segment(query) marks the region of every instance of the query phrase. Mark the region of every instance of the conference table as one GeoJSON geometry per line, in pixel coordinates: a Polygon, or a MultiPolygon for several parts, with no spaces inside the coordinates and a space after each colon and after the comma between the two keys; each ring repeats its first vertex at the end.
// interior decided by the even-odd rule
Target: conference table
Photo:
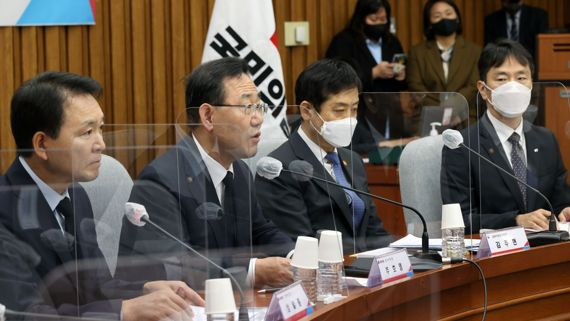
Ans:
{"type": "MultiPolygon", "coordinates": [[[[481,320],[483,309],[484,295],[483,286],[478,270],[470,263],[457,263],[426,272],[416,273],[411,277],[373,288],[350,288],[348,297],[338,302],[328,305],[318,303],[314,312],[302,320],[481,320]]],[[[487,282],[488,296],[487,320],[565,320],[570,319],[570,242],[533,248],[523,251],[474,260],[482,267],[487,282]]],[[[256,294],[253,303],[257,306],[267,306],[272,294],[256,294]]]]}

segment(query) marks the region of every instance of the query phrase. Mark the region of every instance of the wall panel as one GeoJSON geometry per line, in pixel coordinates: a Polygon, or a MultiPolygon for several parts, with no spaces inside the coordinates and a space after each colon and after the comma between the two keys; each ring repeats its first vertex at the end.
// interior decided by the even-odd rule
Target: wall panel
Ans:
{"type": "MultiPolygon", "coordinates": [[[[66,70],[88,75],[98,80],[104,86],[104,96],[100,99],[108,123],[124,124],[133,123],[165,123],[185,120],[184,91],[184,77],[200,63],[209,21],[215,0],[97,0],[96,26],[0,28],[0,53],[2,57],[0,64],[0,149],[14,148],[9,122],[9,104],[12,93],[22,82],[45,70],[66,70]]],[[[324,56],[331,38],[345,27],[353,12],[356,0],[273,0],[279,45],[283,66],[288,103],[294,104],[294,80],[306,65],[324,56]],[[303,19],[310,22],[310,45],[306,47],[284,47],[283,22],[303,19]]],[[[426,0],[390,0],[398,34],[405,50],[422,40],[422,7],[426,0]]],[[[462,13],[466,39],[483,44],[483,17],[500,7],[500,0],[456,0],[462,13]]],[[[562,27],[570,22],[570,4],[564,0],[527,0],[526,3],[548,9],[551,27],[562,27]]],[[[0,171],[5,170],[13,158],[2,152],[0,162],[0,171]]],[[[136,172],[153,155],[144,155],[132,170],[136,172]]],[[[172,139],[162,138],[162,143],[172,143],[172,139]]],[[[256,17],[243,17],[250,20],[256,17]]]]}

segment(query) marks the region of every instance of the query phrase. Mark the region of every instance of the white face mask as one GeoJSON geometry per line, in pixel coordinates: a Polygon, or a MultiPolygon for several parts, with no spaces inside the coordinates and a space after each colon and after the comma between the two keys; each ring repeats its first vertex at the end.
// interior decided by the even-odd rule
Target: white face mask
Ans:
{"type": "Polygon", "coordinates": [[[515,81],[511,81],[500,86],[493,90],[485,84],[483,85],[492,92],[490,102],[496,111],[505,117],[510,118],[515,118],[521,116],[529,106],[531,97],[531,89],[515,81]]]}
{"type": "Polygon", "coordinates": [[[316,113],[323,122],[323,124],[319,132],[310,121],[312,127],[321,135],[326,142],[335,147],[343,147],[348,146],[351,142],[352,137],[358,120],[354,117],[350,117],[338,120],[330,121],[326,121],[317,113],[316,113]]]}

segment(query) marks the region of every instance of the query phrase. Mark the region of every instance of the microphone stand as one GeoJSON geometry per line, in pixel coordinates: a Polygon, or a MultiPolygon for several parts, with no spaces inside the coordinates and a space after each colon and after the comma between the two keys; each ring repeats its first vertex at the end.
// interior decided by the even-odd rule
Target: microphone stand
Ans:
{"type": "Polygon", "coordinates": [[[240,303],[238,320],[243,321],[249,321],[249,317],[247,308],[244,303],[244,294],[242,289],[240,285],[231,273],[208,258],[190,246],[183,242],[160,226],[153,222],[146,216],[142,216],[140,220],[148,223],[160,231],[171,239],[178,243],[196,255],[200,257],[227,275],[236,286],[239,292],[240,296],[240,303]]]}
{"type": "Polygon", "coordinates": [[[282,169],[282,171],[290,173],[294,175],[298,175],[312,179],[315,179],[341,188],[350,190],[356,193],[368,196],[372,198],[378,199],[391,204],[406,208],[410,210],[416,214],[420,219],[422,223],[423,227],[422,240],[422,247],[421,252],[417,252],[413,255],[417,258],[421,260],[431,261],[439,263],[441,266],[441,256],[437,252],[429,250],[429,238],[427,230],[427,225],[424,217],[420,214],[418,210],[412,207],[392,200],[381,196],[376,195],[363,191],[358,190],[350,187],[346,187],[334,182],[321,178],[310,175],[305,173],[293,171],[286,169],[282,169]]]}
{"type": "Polygon", "coordinates": [[[548,198],[537,189],[531,186],[506,170],[496,164],[471,148],[462,143],[458,145],[465,148],[496,168],[514,179],[539,195],[545,200],[551,212],[549,219],[549,229],[546,231],[541,231],[528,233],[528,238],[530,246],[537,246],[556,243],[569,240],[570,237],[568,232],[564,231],[558,231],[556,217],[553,207],[548,198]]]}

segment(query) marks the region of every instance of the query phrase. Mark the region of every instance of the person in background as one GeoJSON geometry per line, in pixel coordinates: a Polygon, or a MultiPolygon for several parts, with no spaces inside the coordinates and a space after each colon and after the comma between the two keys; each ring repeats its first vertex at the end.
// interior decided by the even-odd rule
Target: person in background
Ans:
{"type": "MultiPolygon", "coordinates": [[[[358,0],[352,17],[346,28],[333,37],[325,57],[343,60],[349,63],[356,71],[362,83],[362,92],[399,92],[407,88],[406,77],[405,55],[400,42],[396,36],[390,32],[391,22],[391,8],[388,0],[358,0]]],[[[399,144],[389,139],[404,137],[402,109],[390,104],[384,104],[383,110],[376,110],[377,105],[367,107],[362,101],[359,106],[358,118],[359,122],[352,140],[353,149],[357,152],[366,153],[380,146],[391,146],[399,144]]]]}
{"type": "MultiPolygon", "coordinates": [[[[471,108],[469,113],[472,117],[476,116],[475,100],[477,91],[476,85],[478,78],[477,60],[481,51],[479,46],[465,40],[462,36],[462,24],[461,15],[456,4],[453,0],[429,0],[425,5],[423,11],[423,23],[426,40],[411,48],[408,66],[408,82],[409,90],[415,92],[456,92],[464,96],[471,108]]],[[[438,106],[443,103],[439,94],[435,95],[428,95],[424,98],[423,105],[432,106],[438,106]]],[[[468,115],[461,115],[462,120],[468,115]]],[[[467,110],[461,111],[466,114],[467,110]]]]}
{"type": "Polygon", "coordinates": [[[548,21],[548,14],[545,10],[523,4],[523,0],[502,0],[502,9],[494,12],[485,17],[484,24],[484,40],[485,44],[491,43],[501,39],[509,39],[518,42],[529,51],[529,52],[535,59],[536,65],[536,35],[547,32],[549,24],[548,21]]]}

